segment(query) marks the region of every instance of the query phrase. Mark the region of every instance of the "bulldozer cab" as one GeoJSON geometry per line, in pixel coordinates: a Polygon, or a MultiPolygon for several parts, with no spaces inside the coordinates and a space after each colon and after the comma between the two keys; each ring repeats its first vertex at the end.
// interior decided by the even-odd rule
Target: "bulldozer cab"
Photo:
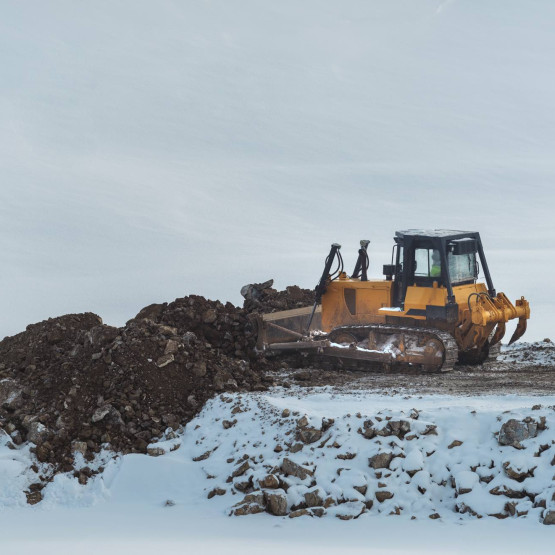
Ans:
{"type": "Polygon", "coordinates": [[[495,292],[483,250],[479,233],[447,230],[406,230],[396,232],[391,265],[384,265],[384,273],[390,281],[394,276],[393,293],[394,306],[403,309],[407,290],[409,286],[428,287],[443,287],[447,289],[447,304],[455,304],[453,290],[454,286],[476,283],[481,266],[485,276],[489,294],[495,297],[495,292]]]}

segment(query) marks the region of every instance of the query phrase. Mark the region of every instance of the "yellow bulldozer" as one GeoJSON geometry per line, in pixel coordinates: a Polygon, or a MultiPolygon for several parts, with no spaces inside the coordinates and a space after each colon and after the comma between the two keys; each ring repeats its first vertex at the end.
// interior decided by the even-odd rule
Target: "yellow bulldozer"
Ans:
{"type": "Polygon", "coordinates": [[[491,350],[500,344],[508,320],[519,319],[510,343],[516,341],[525,333],[530,311],[529,304],[523,297],[512,304],[504,293],[496,293],[489,271],[479,233],[448,230],[411,230],[395,232],[391,263],[383,266],[384,279],[368,279],[368,240],[361,241],[354,270],[350,277],[345,273],[339,244],[332,245],[320,280],[315,289],[315,306],[266,314],[253,314],[252,319],[258,333],[257,350],[269,354],[301,352],[357,368],[391,370],[408,368],[426,372],[450,371],[456,363],[479,364],[486,360],[491,350]],[[486,283],[477,280],[481,269],[486,283]]]}

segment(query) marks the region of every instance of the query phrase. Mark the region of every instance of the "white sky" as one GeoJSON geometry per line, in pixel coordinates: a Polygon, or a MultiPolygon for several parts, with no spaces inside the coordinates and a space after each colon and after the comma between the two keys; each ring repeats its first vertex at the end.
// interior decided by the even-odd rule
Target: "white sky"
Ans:
{"type": "Polygon", "coordinates": [[[108,323],[120,325],[146,305],[194,293],[239,303],[242,284],[274,278],[279,288],[294,283],[310,288],[317,282],[330,242],[341,242],[349,271],[354,264],[359,238],[370,238],[371,273],[377,277],[389,257],[394,231],[412,226],[480,230],[496,288],[515,298],[525,295],[533,305],[528,339],[554,338],[552,276],[554,271],[555,77],[553,70],[555,4],[551,2],[483,1],[259,1],[27,1],[3,0],[0,4],[0,249],[2,258],[0,337],[22,331],[28,323],[70,312],[95,311],[108,323]]]}

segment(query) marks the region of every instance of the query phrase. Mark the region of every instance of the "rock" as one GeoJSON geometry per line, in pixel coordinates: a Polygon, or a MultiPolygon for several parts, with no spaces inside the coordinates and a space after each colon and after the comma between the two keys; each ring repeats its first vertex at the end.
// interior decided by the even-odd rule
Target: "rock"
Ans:
{"type": "Polygon", "coordinates": [[[322,418],[321,428],[321,432],[323,433],[325,432],[333,426],[335,422],[335,420],[331,418],[322,418]]]}
{"type": "Polygon", "coordinates": [[[91,419],[93,423],[96,423],[103,420],[110,413],[113,408],[112,405],[108,404],[97,409],[96,410],[93,414],[92,418],[91,419]]]}
{"type": "Polygon", "coordinates": [[[227,382],[234,378],[226,371],[220,368],[214,377],[214,386],[217,391],[223,391],[226,387],[227,382]]]}
{"type": "Polygon", "coordinates": [[[336,518],[343,520],[349,520],[358,518],[361,514],[365,512],[366,508],[365,504],[361,502],[357,501],[349,501],[342,504],[335,510],[335,514],[336,518]]]}
{"type": "MultiPolygon", "coordinates": [[[[39,416],[35,415],[26,414],[21,421],[21,425],[29,432],[30,428],[31,428],[31,424],[36,421],[38,417],[39,416]]],[[[58,425],[58,421],[61,419],[59,417],[56,421],[56,425],[58,425]]],[[[61,424],[64,422],[60,422],[61,424]]],[[[60,426],[58,427],[62,427],[64,426],[60,426]]]]}
{"type": "Polygon", "coordinates": [[[376,436],[376,431],[372,424],[374,424],[372,420],[367,420],[363,422],[363,428],[357,431],[367,439],[371,439],[376,436]]]}
{"type": "Polygon", "coordinates": [[[173,354],[177,352],[179,348],[179,344],[176,340],[170,339],[169,339],[166,344],[165,350],[164,353],[166,355],[173,354]]]}
{"type": "Polygon", "coordinates": [[[274,283],[273,278],[263,283],[257,284],[248,284],[243,286],[240,291],[241,295],[248,301],[258,301],[262,296],[264,291],[270,289],[274,283]]]}
{"type": "Polygon", "coordinates": [[[72,448],[73,452],[78,452],[82,454],[83,455],[85,455],[87,451],[87,443],[83,441],[73,441],[72,444],[72,448]]]}
{"type": "Polygon", "coordinates": [[[455,447],[461,446],[463,443],[463,442],[458,440],[454,440],[448,447],[448,449],[451,449],[455,447]]]}
{"type": "Polygon", "coordinates": [[[203,322],[206,324],[213,324],[217,319],[217,313],[215,309],[208,309],[203,315],[203,322]]]}
{"type": "Polygon", "coordinates": [[[342,460],[351,460],[356,457],[356,453],[347,452],[347,453],[337,455],[336,458],[342,460]]]}
{"type": "Polygon", "coordinates": [[[322,431],[314,428],[303,428],[298,430],[296,435],[298,440],[306,444],[310,444],[315,442],[321,439],[322,435],[322,431]]]}
{"type": "Polygon", "coordinates": [[[389,468],[389,465],[394,457],[392,453],[388,452],[383,452],[368,458],[369,466],[374,469],[380,469],[389,468]]]}
{"type": "Polygon", "coordinates": [[[531,419],[527,421],[521,421],[514,419],[510,419],[502,425],[498,438],[498,441],[500,445],[512,446],[518,449],[524,449],[520,442],[529,438],[536,437],[537,433],[537,423],[531,419]]]}
{"type": "Polygon", "coordinates": [[[296,424],[298,428],[303,428],[307,426],[309,424],[307,416],[306,415],[298,419],[296,424]]]}
{"type": "Polygon", "coordinates": [[[283,410],[281,415],[283,419],[284,418],[288,418],[290,415],[290,410],[286,408],[286,409],[283,410]]]}
{"type": "Polygon", "coordinates": [[[199,462],[207,459],[211,454],[213,450],[208,450],[202,454],[192,459],[195,462],[199,462]]]}
{"type": "Polygon", "coordinates": [[[555,524],[555,510],[550,510],[545,513],[543,521],[543,524],[547,525],[551,525],[555,524]]]}
{"type": "Polygon", "coordinates": [[[246,493],[250,490],[252,490],[253,483],[252,481],[252,477],[247,478],[249,479],[244,479],[235,481],[233,484],[236,490],[246,493]]]}
{"type": "Polygon", "coordinates": [[[310,476],[313,476],[314,472],[312,470],[302,466],[292,461],[288,458],[284,458],[282,462],[281,467],[282,471],[287,475],[291,475],[303,480],[310,476]]]}
{"type": "Polygon", "coordinates": [[[302,516],[312,516],[312,513],[310,512],[306,509],[298,509],[288,514],[289,518],[296,518],[302,516]]]}
{"type": "Polygon", "coordinates": [[[245,495],[245,496],[243,500],[240,504],[249,503],[256,503],[260,505],[264,505],[265,503],[265,496],[263,492],[259,491],[245,495]]]}
{"type": "Polygon", "coordinates": [[[174,362],[175,358],[174,354],[170,353],[171,354],[165,354],[158,358],[156,362],[156,365],[160,368],[162,368],[174,362]]]}
{"type": "Polygon", "coordinates": [[[265,498],[268,512],[276,516],[285,516],[287,513],[287,496],[283,490],[277,490],[273,491],[264,493],[265,498]]]}
{"type": "Polygon", "coordinates": [[[225,494],[226,492],[226,490],[222,488],[218,487],[217,487],[213,489],[208,493],[207,498],[210,499],[214,497],[215,496],[221,496],[225,494]]]}
{"type": "MultiPolygon", "coordinates": [[[[296,453],[302,450],[303,448],[303,444],[301,443],[296,443],[292,445],[289,450],[292,453],[296,453]]],[[[554,459],[555,461],[555,458],[554,459]]]]}
{"type": "Polygon", "coordinates": [[[260,487],[266,489],[275,489],[279,487],[279,481],[278,479],[275,475],[271,474],[267,474],[263,479],[259,480],[258,481],[260,487]]]}
{"type": "Polygon", "coordinates": [[[426,427],[424,431],[421,433],[424,435],[438,435],[437,430],[437,425],[429,424],[430,425],[426,425],[426,427]]]}
{"type": "Polygon", "coordinates": [[[308,507],[313,507],[324,506],[325,492],[319,488],[314,488],[316,489],[306,492],[304,495],[305,502],[308,507]]]}
{"type": "Polygon", "coordinates": [[[515,490],[507,487],[503,485],[504,486],[497,486],[488,491],[493,495],[503,495],[510,498],[515,499],[522,499],[527,496],[525,491],[521,490],[515,490]]]}
{"type": "Polygon", "coordinates": [[[236,516],[242,516],[264,512],[264,507],[255,503],[247,504],[242,505],[234,510],[232,514],[236,516]]]}
{"type": "Polygon", "coordinates": [[[50,433],[48,429],[40,422],[34,421],[29,426],[29,430],[27,436],[27,440],[38,445],[44,442],[50,433]]]}
{"type": "Polygon", "coordinates": [[[21,434],[19,430],[14,430],[10,435],[10,436],[12,439],[14,444],[20,446],[18,445],[22,445],[23,441],[22,435],[21,434]]]}
{"type": "Polygon", "coordinates": [[[39,503],[42,499],[42,495],[40,491],[33,491],[31,492],[26,492],[27,503],[31,505],[33,505],[39,503]]]}
{"type": "Polygon", "coordinates": [[[378,502],[382,503],[386,500],[390,499],[394,497],[394,494],[388,491],[384,490],[378,490],[380,491],[376,491],[375,495],[378,502]]]}
{"type": "Polygon", "coordinates": [[[234,478],[241,476],[248,470],[251,468],[249,463],[246,459],[239,467],[235,469],[231,476],[234,478]]]}
{"type": "Polygon", "coordinates": [[[310,513],[314,516],[318,517],[322,517],[325,513],[326,512],[324,508],[322,507],[314,507],[310,509],[310,513]]]}
{"type": "Polygon", "coordinates": [[[0,380],[0,406],[9,410],[13,410],[20,407],[22,404],[21,393],[22,395],[22,390],[14,380],[10,379],[0,380]]]}
{"type": "Polygon", "coordinates": [[[411,427],[409,422],[404,420],[396,421],[392,420],[388,422],[387,427],[391,433],[393,435],[399,438],[399,439],[403,439],[408,432],[410,432],[411,427]]]}
{"type": "Polygon", "coordinates": [[[459,495],[471,492],[475,486],[479,484],[479,476],[475,472],[467,471],[460,471],[455,474],[454,479],[454,484],[459,495]]]}
{"type": "Polygon", "coordinates": [[[439,514],[436,512],[430,515],[429,516],[430,519],[437,519],[441,518],[440,514],[439,514]]]}
{"type": "Polygon", "coordinates": [[[166,452],[164,448],[153,446],[155,447],[148,447],[147,450],[147,454],[154,457],[160,456],[165,454],[166,452]]]}
{"type": "Polygon", "coordinates": [[[206,375],[207,373],[207,367],[205,362],[203,361],[198,361],[192,368],[192,372],[198,377],[202,377],[206,375]]]}
{"type": "Polygon", "coordinates": [[[523,482],[527,477],[533,476],[533,472],[536,467],[534,467],[531,469],[527,469],[525,470],[512,468],[510,462],[508,461],[503,464],[506,475],[510,478],[519,482],[523,482]]]}
{"type": "Polygon", "coordinates": [[[224,429],[228,429],[234,426],[237,422],[236,418],[232,421],[227,420],[223,420],[222,424],[224,429]]]}
{"type": "Polygon", "coordinates": [[[279,444],[277,444],[274,448],[274,452],[279,453],[283,451],[283,447],[279,444]]]}

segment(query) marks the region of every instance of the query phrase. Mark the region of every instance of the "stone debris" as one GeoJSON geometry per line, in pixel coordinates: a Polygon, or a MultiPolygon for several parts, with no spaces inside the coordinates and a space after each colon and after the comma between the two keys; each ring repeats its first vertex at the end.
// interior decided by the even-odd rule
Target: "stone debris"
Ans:
{"type": "Polygon", "coordinates": [[[298,464],[292,461],[288,458],[284,458],[281,465],[281,470],[287,475],[291,475],[303,480],[308,477],[313,476],[314,472],[312,470],[298,464]]]}
{"type": "Polygon", "coordinates": [[[207,498],[210,499],[214,497],[215,496],[220,496],[225,495],[226,491],[226,489],[225,489],[217,487],[213,489],[208,493],[207,498]]]}
{"type": "MultiPolygon", "coordinates": [[[[280,419],[281,412],[270,403],[266,413],[265,404],[259,397],[254,404],[241,396],[242,412],[237,414],[245,423],[255,421],[261,424],[261,439],[267,434],[272,439],[264,445],[264,457],[255,450],[260,443],[257,439],[248,447],[237,448],[230,461],[243,474],[230,482],[232,491],[246,493],[245,498],[231,509],[231,513],[241,515],[264,511],[273,515],[294,518],[325,515],[342,520],[356,519],[365,513],[414,516],[436,520],[458,513],[461,518],[522,518],[529,515],[549,525],[555,518],[555,487],[551,483],[554,443],[549,432],[537,439],[525,450],[509,450],[499,445],[496,434],[491,434],[490,423],[484,428],[489,438],[488,449],[476,451],[476,441],[472,435],[461,431],[460,439],[452,440],[452,429],[427,421],[427,412],[420,412],[418,420],[398,417],[405,411],[381,411],[370,418],[348,414],[336,419],[322,419],[324,441],[307,444],[292,460],[289,438],[307,430],[316,430],[311,425],[315,420],[312,415],[294,414],[294,419],[280,419]],[[287,447],[277,454],[273,450],[275,440],[287,447]],[[354,451],[335,452],[346,444],[354,451]],[[371,429],[376,433],[369,439],[363,432],[371,429]],[[359,457],[366,450],[371,456],[359,457]]],[[[548,431],[551,407],[543,407],[538,415],[548,431]]],[[[504,420],[490,417],[500,431],[504,420]]],[[[222,438],[212,438],[215,445],[221,444],[222,438]]],[[[245,438],[251,437],[251,433],[245,431],[245,438]]],[[[519,421],[528,423],[526,417],[519,421]]],[[[236,427],[241,430],[241,420],[236,427]]]]}
{"type": "Polygon", "coordinates": [[[275,489],[279,487],[279,479],[273,474],[269,474],[262,479],[258,481],[260,487],[266,489],[275,489]]]}
{"type": "Polygon", "coordinates": [[[515,419],[511,419],[503,424],[499,433],[498,440],[500,445],[511,446],[517,449],[522,449],[524,448],[520,442],[537,436],[538,426],[536,421],[530,418],[525,421],[519,421],[515,419]]]}
{"type": "Polygon", "coordinates": [[[374,469],[384,469],[388,468],[393,458],[393,454],[389,452],[384,452],[373,456],[368,459],[369,466],[374,469]]]}
{"type": "Polygon", "coordinates": [[[274,491],[268,491],[264,493],[264,495],[268,509],[268,512],[276,516],[287,516],[287,496],[285,492],[281,490],[276,490],[274,491]]]}
{"type": "Polygon", "coordinates": [[[316,507],[323,506],[326,495],[324,491],[319,488],[315,489],[304,494],[305,504],[306,502],[307,507],[316,507]]]}

